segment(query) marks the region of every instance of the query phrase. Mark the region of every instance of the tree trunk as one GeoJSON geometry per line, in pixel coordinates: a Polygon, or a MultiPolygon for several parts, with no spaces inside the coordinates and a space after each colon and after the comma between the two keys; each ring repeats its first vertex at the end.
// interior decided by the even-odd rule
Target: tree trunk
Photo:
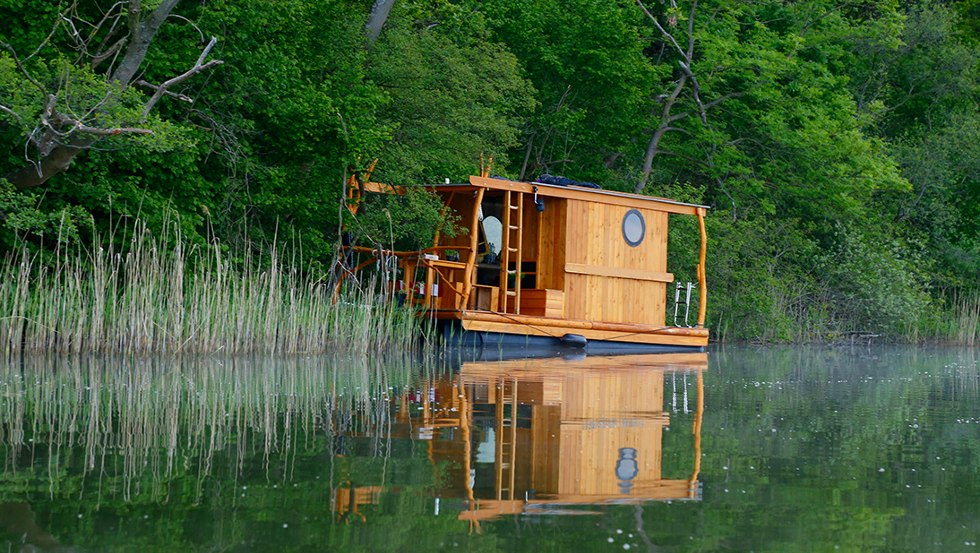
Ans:
{"type": "Polygon", "coordinates": [[[78,154],[92,146],[99,138],[94,136],[84,136],[72,140],[67,144],[57,146],[37,164],[32,163],[5,176],[18,189],[22,190],[39,186],[43,184],[50,178],[67,170],[71,162],[78,154]]]}
{"type": "Polygon", "coordinates": [[[375,0],[374,4],[371,11],[369,19],[365,27],[369,44],[374,43],[379,37],[385,23],[394,4],[395,0],[375,0]]]}

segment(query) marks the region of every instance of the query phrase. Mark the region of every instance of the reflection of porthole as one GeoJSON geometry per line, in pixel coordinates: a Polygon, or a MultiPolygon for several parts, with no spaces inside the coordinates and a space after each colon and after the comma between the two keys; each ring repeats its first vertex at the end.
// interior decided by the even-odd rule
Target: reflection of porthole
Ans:
{"type": "Polygon", "coordinates": [[[628,245],[632,247],[636,247],[643,241],[645,234],[645,222],[641,213],[635,209],[631,209],[626,214],[623,220],[622,227],[623,236],[628,245]]]}

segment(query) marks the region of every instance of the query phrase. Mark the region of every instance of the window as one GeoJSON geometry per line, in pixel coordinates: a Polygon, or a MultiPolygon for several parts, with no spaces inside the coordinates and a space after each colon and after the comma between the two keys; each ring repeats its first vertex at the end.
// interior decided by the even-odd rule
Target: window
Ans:
{"type": "Polygon", "coordinates": [[[638,246],[643,241],[645,234],[645,222],[641,213],[635,209],[630,209],[624,217],[622,224],[622,230],[623,236],[628,245],[632,247],[638,246]]]}

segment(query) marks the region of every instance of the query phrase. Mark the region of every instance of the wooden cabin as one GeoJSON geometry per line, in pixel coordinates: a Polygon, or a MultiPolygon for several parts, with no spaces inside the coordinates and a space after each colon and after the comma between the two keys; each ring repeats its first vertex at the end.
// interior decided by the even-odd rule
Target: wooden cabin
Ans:
{"type": "MultiPolygon", "coordinates": [[[[565,186],[473,176],[467,184],[436,185],[430,188],[443,199],[445,220],[457,221],[462,230],[449,237],[443,229],[436,229],[433,246],[417,252],[397,252],[402,267],[401,290],[409,302],[420,307],[423,315],[441,320],[446,328],[479,343],[526,343],[586,345],[592,351],[615,351],[615,346],[642,346],[658,350],[704,350],[709,334],[704,325],[707,293],[704,272],[706,241],[703,220],[707,207],[645,196],[573,186],[565,186]],[[699,264],[696,268],[697,321],[676,327],[674,317],[667,318],[668,294],[674,297],[674,276],[666,268],[669,215],[696,216],[700,231],[699,264]]],[[[689,302],[680,308],[682,312],[691,307],[689,302]]],[[[682,298],[691,296],[688,288],[682,298]]]]}

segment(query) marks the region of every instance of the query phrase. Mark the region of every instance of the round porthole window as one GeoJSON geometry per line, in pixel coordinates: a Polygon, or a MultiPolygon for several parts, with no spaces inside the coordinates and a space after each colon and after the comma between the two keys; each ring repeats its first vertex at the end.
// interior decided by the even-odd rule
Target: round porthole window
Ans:
{"type": "Polygon", "coordinates": [[[631,209],[625,214],[622,224],[622,230],[624,238],[628,245],[632,247],[636,247],[643,241],[645,234],[645,222],[641,213],[635,209],[631,209]]]}

